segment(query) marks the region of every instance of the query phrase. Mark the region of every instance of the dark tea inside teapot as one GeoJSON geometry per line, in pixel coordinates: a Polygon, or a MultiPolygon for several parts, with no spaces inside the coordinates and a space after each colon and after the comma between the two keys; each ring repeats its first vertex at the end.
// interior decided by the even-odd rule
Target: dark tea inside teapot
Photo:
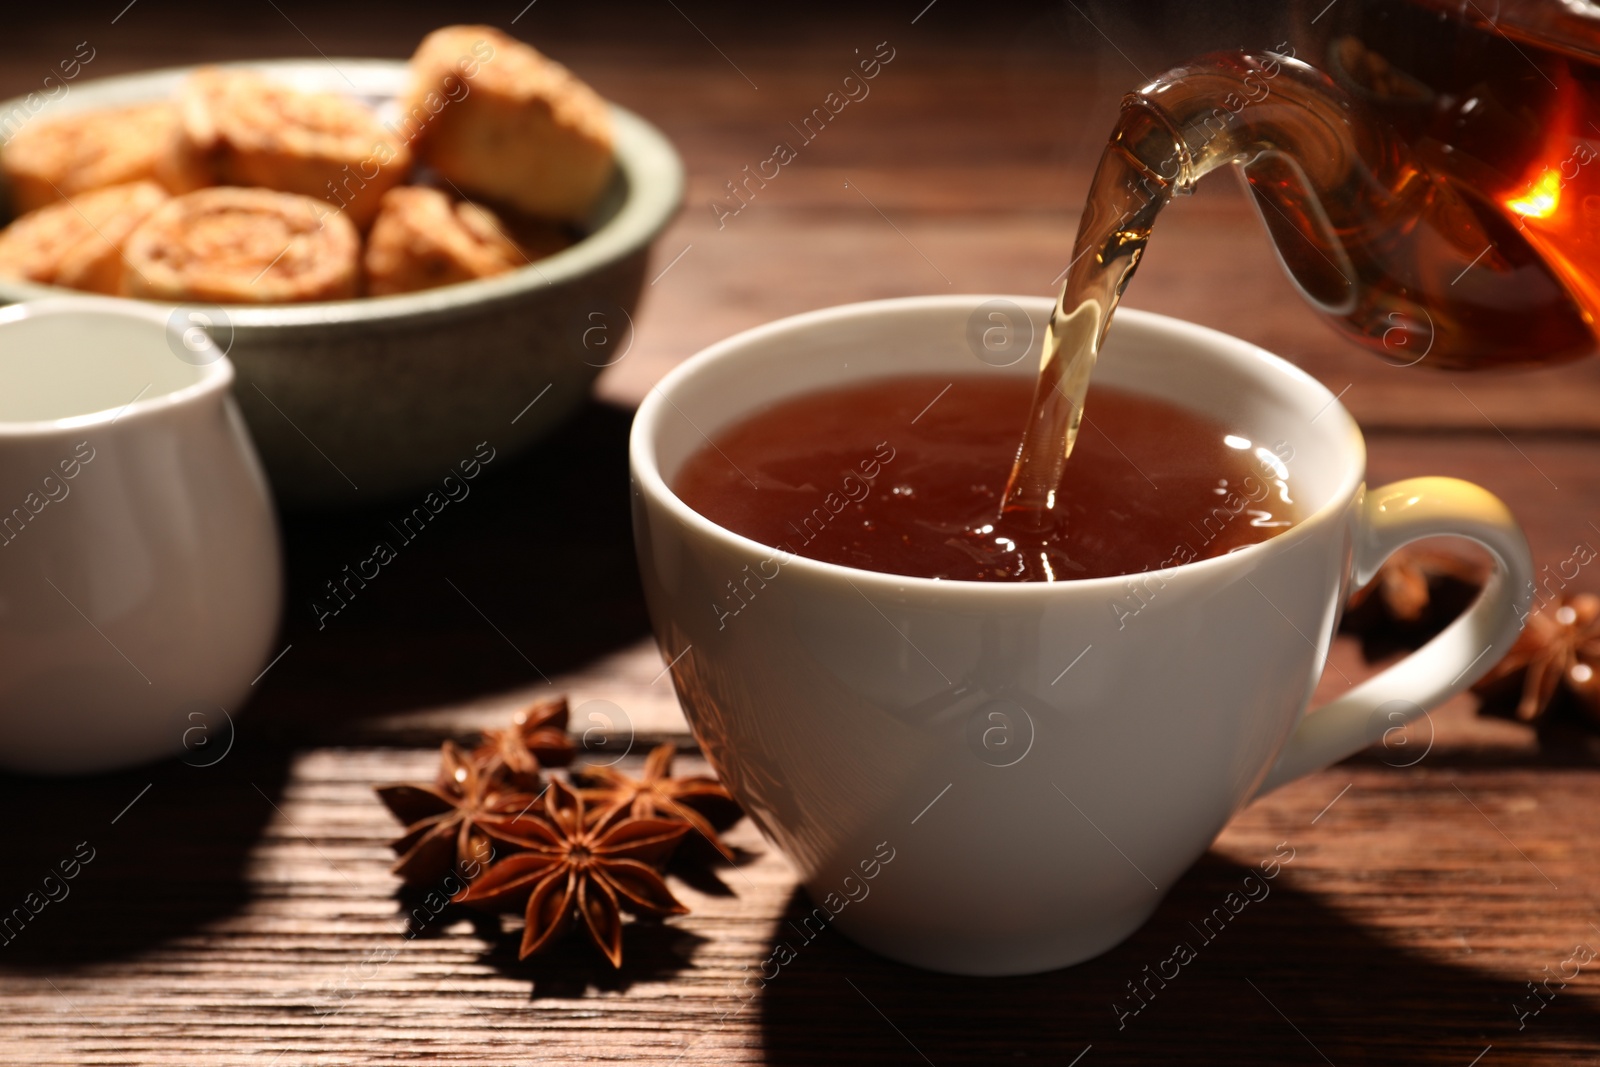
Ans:
{"type": "Polygon", "coordinates": [[[1303,294],[1341,333],[1394,363],[1461,369],[1565,361],[1593,350],[1600,288],[1600,7],[1554,0],[1383,0],[1304,5],[1289,38],[1271,51],[1208,54],[1168,72],[1129,96],[1100,168],[1079,246],[1114,219],[1146,215],[1223,163],[1238,166],[1284,266],[1303,294]]]}
{"type": "Polygon", "coordinates": [[[1164,207],[1211,171],[1231,163],[1241,174],[1285,268],[1304,297],[1342,334],[1397,365],[1460,369],[1556,363],[1586,355],[1596,347],[1595,317],[1600,305],[1600,9],[1586,0],[1486,0],[1488,12],[1473,0],[1331,0],[1314,13],[1296,6],[1291,36],[1269,51],[1209,53],[1173,69],[1128,96],[1093,177],[1065,281],[1045,335],[1034,398],[999,520],[1005,553],[1023,553],[1051,523],[1100,345],[1164,207]]]}

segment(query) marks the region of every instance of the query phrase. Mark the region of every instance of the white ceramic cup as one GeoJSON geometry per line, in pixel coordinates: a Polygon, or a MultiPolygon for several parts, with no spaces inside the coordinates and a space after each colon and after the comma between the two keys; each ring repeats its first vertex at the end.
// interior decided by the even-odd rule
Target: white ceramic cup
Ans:
{"type": "Polygon", "coordinates": [[[92,772],[175,755],[214,757],[231,737],[231,717],[266,661],[281,611],[281,555],[275,517],[261,469],[229,393],[234,368],[200,331],[174,332],[163,308],[110,299],[74,296],[0,308],[0,768],[35,773],[92,772]]]}
{"type": "MultiPolygon", "coordinates": [[[[637,551],[654,627],[697,740],[747,812],[795,864],[818,912],[862,944],[903,962],[958,973],[997,975],[1051,970],[1099,954],[1135,931],[1235,813],[1257,793],[1346,757],[1473,682],[1511,646],[1530,598],[1532,568],[1525,539],[1502,503],[1461,480],[1422,477],[1367,491],[1363,439],[1347,411],[1312,377],[1255,346],[1214,331],[1148,313],[1120,310],[1095,380],[1165,399],[1212,416],[1257,442],[1291,447],[1290,480],[1305,515],[1295,527],[1261,544],[1150,575],[1043,584],[936,581],[864,571],[792,556],[720,528],[689,508],[668,488],[685,459],[724,427],[782,399],[816,389],[901,373],[1033,375],[1035,358],[996,368],[974,357],[967,328],[986,296],[943,296],[841,306],[775,322],[714,345],[670,373],[639,409],[630,441],[637,551]],[[1490,550],[1498,568],[1478,602],[1426,647],[1306,715],[1345,597],[1404,542],[1439,533],[1468,537],[1490,550]]],[[[1041,337],[1051,301],[1012,296],[1041,337]]]]}

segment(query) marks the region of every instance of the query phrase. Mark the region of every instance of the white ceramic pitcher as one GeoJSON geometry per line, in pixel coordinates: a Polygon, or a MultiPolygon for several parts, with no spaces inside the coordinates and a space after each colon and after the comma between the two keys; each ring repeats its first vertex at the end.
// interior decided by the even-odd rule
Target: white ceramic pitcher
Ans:
{"type": "Polygon", "coordinates": [[[258,461],[229,393],[234,368],[200,331],[175,334],[162,308],[125,301],[79,297],[0,307],[0,768],[36,773],[91,772],[182,754],[197,712],[211,725],[236,710],[270,653],[281,610],[281,551],[272,505],[258,461]]]}

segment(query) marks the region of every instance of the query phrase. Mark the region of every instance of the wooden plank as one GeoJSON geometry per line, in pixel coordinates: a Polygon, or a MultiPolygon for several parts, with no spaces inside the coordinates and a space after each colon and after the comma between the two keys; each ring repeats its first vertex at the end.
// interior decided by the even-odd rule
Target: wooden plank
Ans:
{"type": "MultiPolygon", "coordinates": [[[[98,851],[64,900],[49,907],[6,948],[0,995],[7,1006],[8,1061],[38,1064],[189,1063],[568,1062],[620,1058],[643,1063],[916,1063],[986,1063],[1022,1055],[1066,1063],[1092,1043],[1094,1062],[1169,1062],[1201,1052],[1211,1062],[1317,1062],[1314,1047],[1334,1063],[1467,1063],[1491,1044],[1504,1063],[1592,1063],[1600,988],[1587,968],[1520,1031],[1514,1009],[1531,1010],[1526,983],[1558,970],[1577,944],[1600,945],[1590,900],[1599,887],[1587,848],[1600,828],[1594,767],[1473,767],[1436,754],[1407,771],[1367,761],[1319,774],[1247,809],[1134,938],[1085,966],[1041,976],[988,981],[927,974],[873,957],[831,930],[808,941],[789,924],[808,909],[784,861],[745,824],[733,836],[746,855],[739,865],[672,882],[694,914],[629,933],[626,965],[616,974],[578,939],[527,965],[514,961],[511,939],[453,909],[434,918],[417,899],[402,899],[386,869],[394,826],[369,789],[381,780],[429,775],[434,755],[423,750],[329,749],[297,754],[246,746],[212,768],[168,767],[114,827],[105,822],[142,783],[138,774],[80,792],[74,783],[34,788],[43,813],[17,856],[33,871],[86,835],[98,851]],[[1129,992],[1182,941],[1198,956],[1139,1010],[1129,992]],[[1232,891],[1269,894],[1197,932],[1232,891]],[[764,984],[749,982],[782,943],[797,956],[764,984]],[[1293,853],[1276,880],[1245,884],[1259,863],[1293,853]],[[428,919],[419,936],[408,936],[407,908],[428,919]]],[[[938,818],[892,832],[898,848],[937,847],[938,818]]]]}
{"type": "MultiPolygon", "coordinates": [[[[793,181],[780,190],[776,183],[719,231],[707,197],[694,201],[659,243],[660,265],[690,249],[647,293],[634,352],[602,377],[602,396],[632,404],[670,367],[724,336],[784,315],[859,300],[948,292],[1050,295],[1068,260],[1083,183],[1067,184],[1056,207],[1031,210],[1015,206],[1009,190],[1029,182],[1002,175],[971,176],[965,211],[918,209],[904,187],[919,180],[909,173],[836,166],[803,173],[797,162],[793,181]],[[789,203],[809,190],[828,194],[829,204],[802,209],[789,203]],[[872,197],[870,205],[844,187],[851,180],[872,197]],[[840,266],[873,263],[871,271],[840,266]]],[[[1241,192],[1220,176],[1191,201],[1179,203],[1163,217],[1126,299],[1127,305],[1181,317],[1243,337],[1300,364],[1329,385],[1364,424],[1378,428],[1460,429],[1470,432],[1596,430],[1600,425],[1600,361],[1536,370],[1464,374],[1395,367],[1343,340],[1302,301],[1277,266],[1274,253],[1241,192]]]]}

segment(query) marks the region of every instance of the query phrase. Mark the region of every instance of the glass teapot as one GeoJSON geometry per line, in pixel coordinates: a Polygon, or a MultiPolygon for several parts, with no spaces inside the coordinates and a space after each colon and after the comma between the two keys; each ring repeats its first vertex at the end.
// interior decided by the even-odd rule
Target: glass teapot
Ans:
{"type": "Polygon", "coordinates": [[[1293,35],[1275,52],[1208,54],[1170,71],[1128,96],[1091,196],[1091,213],[1122,211],[1124,219],[1190,190],[1199,177],[1227,163],[1239,168],[1285,268],[1303,294],[1341,333],[1394,363],[1462,369],[1561,362],[1595,349],[1600,301],[1600,5],[1583,0],[1346,0],[1323,7],[1319,0],[1300,16],[1293,35]]]}

